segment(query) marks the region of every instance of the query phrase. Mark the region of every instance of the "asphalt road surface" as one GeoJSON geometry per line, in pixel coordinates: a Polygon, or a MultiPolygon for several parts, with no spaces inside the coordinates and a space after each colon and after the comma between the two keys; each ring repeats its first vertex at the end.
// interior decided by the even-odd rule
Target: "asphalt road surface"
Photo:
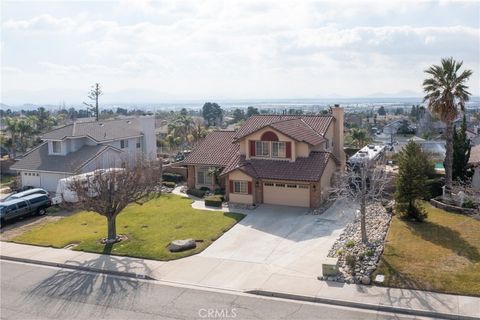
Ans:
{"type": "Polygon", "coordinates": [[[7,319],[165,319],[287,319],[412,319],[412,316],[406,316],[382,313],[373,311],[340,307],[321,304],[307,303],[241,294],[233,294],[225,292],[211,291],[161,284],[155,281],[141,280],[115,276],[6,261],[1,259],[0,264],[1,287],[0,296],[0,319],[7,319]]]}

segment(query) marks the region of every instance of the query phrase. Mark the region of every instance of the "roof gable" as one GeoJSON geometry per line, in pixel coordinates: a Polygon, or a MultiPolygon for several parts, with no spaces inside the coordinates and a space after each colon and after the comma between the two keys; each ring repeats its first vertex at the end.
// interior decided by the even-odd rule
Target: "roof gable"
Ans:
{"type": "Polygon", "coordinates": [[[330,124],[334,118],[330,115],[326,116],[296,116],[274,115],[256,115],[249,118],[236,134],[234,138],[238,140],[242,139],[266,127],[272,128],[288,136],[297,141],[302,141],[312,145],[316,145],[324,141],[323,135],[325,134],[330,124]]]}

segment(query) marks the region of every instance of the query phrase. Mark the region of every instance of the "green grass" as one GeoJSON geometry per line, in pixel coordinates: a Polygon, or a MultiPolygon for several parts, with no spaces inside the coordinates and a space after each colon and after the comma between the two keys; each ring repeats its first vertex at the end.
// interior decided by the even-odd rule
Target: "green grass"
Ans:
{"type": "Polygon", "coordinates": [[[12,182],[15,178],[15,176],[13,175],[1,175],[0,178],[0,187],[3,187],[7,185],[12,182]]]}
{"type": "MultiPolygon", "coordinates": [[[[202,251],[245,216],[241,214],[216,211],[197,210],[192,208],[190,199],[174,195],[163,195],[157,199],[152,200],[142,205],[131,204],[120,213],[117,218],[117,234],[126,234],[129,239],[118,243],[108,248],[108,252],[117,255],[122,255],[160,260],[171,260],[194,254],[202,251]],[[166,247],[173,240],[191,238],[204,241],[197,244],[197,248],[179,253],[171,253],[166,247]]],[[[61,220],[37,227],[13,239],[14,242],[62,248],[70,244],[77,244],[74,250],[102,253],[106,252],[106,246],[101,244],[99,240],[107,235],[106,218],[96,213],[82,211],[61,220]]]]}
{"type": "Polygon", "coordinates": [[[429,204],[425,204],[425,208],[428,212],[428,218],[422,223],[405,221],[397,217],[393,218],[379,267],[374,275],[379,274],[385,274],[385,286],[416,289],[458,294],[480,296],[480,221],[464,215],[449,213],[434,207],[429,204]]]}

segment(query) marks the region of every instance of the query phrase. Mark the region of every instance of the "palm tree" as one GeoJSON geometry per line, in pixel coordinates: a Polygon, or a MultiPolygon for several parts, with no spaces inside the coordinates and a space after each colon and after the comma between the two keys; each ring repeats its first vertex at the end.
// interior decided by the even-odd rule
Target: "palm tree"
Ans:
{"type": "Polygon", "coordinates": [[[425,93],[424,102],[428,102],[428,107],[432,113],[438,117],[446,126],[446,145],[445,168],[445,190],[449,195],[452,185],[453,142],[453,122],[458,116],[459,110],[463,111],[465,106],[465,102],[469,100],[470,93],[466,90],[469,88],[465,85],[472,73],[472,70],[465,70],[458,74],[463,62],[461,61],[456,61],[452,58],[445,58],[441,60],[441,65],[433,65],[424,72],[431,76],[423,81],[423,88],[425,93]]]}
{"type": "Polygon", "coordinates": [[[32,124],[32,119],[26,118],[27,119],[22,119],[18,121],[18,129],[20,146],[22,151],[24,151],[27,149],[28,145],[27,137],[31,136],[34,131],[33,122],[32,124]]]}
{"type": "Polygon", "coordinates": [[[10,134],[11,138],[12,149],[12,155],[14,159],[16,156],[16,152],[17,138],[19,131],[19,122],[17,118],[13,118],[7,117],[5,120],[6,127],[6,131],[10,134]]]}
{"type": "Polygon", "coordinates": [[[367,131],[363,129],[353,128],[351,130],[351,135],[353,142],[357,148],[361,148],[371,141],[370,137],[368,135],[367,131]]]}

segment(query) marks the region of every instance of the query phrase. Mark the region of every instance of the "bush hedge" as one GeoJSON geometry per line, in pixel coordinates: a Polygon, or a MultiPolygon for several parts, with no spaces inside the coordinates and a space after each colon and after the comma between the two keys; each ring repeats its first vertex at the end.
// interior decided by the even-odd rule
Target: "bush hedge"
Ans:
{"type": "Polygon", "coordinates": [[[212,190],[209,188],[204,186],[199,189],[205,192],[209,192],[212,190]]]}
{"type": "Polygon", "coordinates": [[[193,196],[200,198],[202,198],[204,197],[206,192],[205,191],[193,188],[189,188],[186,193],[193,196]]]}
{"type": "Polygon", "coordinates": [[[163,181],[179,183],[179,182],[183,181],[183,177],[181,174],[173,173],[165,172],[167,173],[163,173],[162,177],[163,181]]]}
{"type": "Polygon", "coordinates": [[[205,198],[205,204],[206,206],[217,207],[221,207],[222,205],[222,197],[213,195],[214,196],[209,196],[205,198]]]}
{"type": "Polygon", "coordinates": [[[225,189],[223,188],[216,188],[214,191],[214,195],[225,195],[225,189]]]}
{"type": "Polygon", "coordinates": [[[163,180],[162,185],[168,188],[175,188],[176,184],[175,182],[165,181],[164,182],[163,180]]]}

